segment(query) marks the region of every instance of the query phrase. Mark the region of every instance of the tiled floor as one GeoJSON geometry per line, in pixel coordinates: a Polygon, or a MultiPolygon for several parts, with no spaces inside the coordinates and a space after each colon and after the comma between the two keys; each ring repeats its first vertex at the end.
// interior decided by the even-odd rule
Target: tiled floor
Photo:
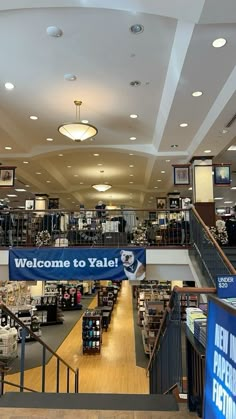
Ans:
{"type": "Polygon", "coordinates": [[[24,409],[6,408],[2,408],[0,411],[0,419],[31,419],[29,418],[37,419],[189,419],[198,417],[196,414],[192,414],[188,412],[184,409],[177,412],[155,412],[119,411],[110,411],[80,410],[82,411],[74,410],[59,410],[37,409],[24,409]]]}

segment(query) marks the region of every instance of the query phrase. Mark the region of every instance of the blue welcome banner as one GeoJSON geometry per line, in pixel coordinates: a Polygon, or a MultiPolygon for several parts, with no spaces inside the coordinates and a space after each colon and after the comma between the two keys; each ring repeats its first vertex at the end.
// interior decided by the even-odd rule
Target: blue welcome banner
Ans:
{"type": "Polygon", "coordinates": [[[22,281],[29,280],[89,280],[114,280],[118,279],[141,280],[145,278],[146,262],[146,253],[144,248],[126,248],[124,249],[110,248],[45,248],[23,249],[13,248],[9,250],[9,279],[22,281]]]}

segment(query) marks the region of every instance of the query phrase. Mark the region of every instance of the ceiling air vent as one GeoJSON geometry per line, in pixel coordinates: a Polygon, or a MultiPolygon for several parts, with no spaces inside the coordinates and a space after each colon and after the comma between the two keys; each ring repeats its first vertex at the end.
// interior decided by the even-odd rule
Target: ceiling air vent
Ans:
{"type": "Polygon", "coordinates": [[[235,122],[236,118],[236,113],[227,124],[226,127],[227,128],[231,127],[231,125],[235,122]]]}

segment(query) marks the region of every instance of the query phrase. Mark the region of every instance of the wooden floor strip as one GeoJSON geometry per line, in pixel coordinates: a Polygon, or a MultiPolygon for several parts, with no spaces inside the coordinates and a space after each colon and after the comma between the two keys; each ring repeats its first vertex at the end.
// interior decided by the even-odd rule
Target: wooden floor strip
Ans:
{"type": "MultiPolygon", "coordinates": [[[[124,281],[120,291],[118,301],[112,313],[112,319],[107,332],[103,333],[103,341],[100,355],[82,355],[82,319],[80,319],[59,348],[57,353],[74,368],[79,368],[79,391],[87,393],[106,393],[141,394],[148,394],[148,380],[144,369],[136,366],[135,361],[135,345],[133,321],[132,306],[132,297],[131,288],[128,281],[124,281]]],[[[41,368],[35,368],[25,372],[25,386],[41,391],[41,368]]],[[[46,391],[52,392],[56,391],[55,377],[56,363],[52,358],[47,365],[47,374],[46,391]]],[[[66,374],[65,368],[61,368],[60,375],[61,384],[60,391],[66,391],[66,384],[65,380],[66,374]]],[[[19,383],[19,374],[14,374],[7,377],[12,382],[19,383]]],[[[90,306],[90,308],[97,306],[97,297],[95,297],[90,306]]],[[[12,388],[6,387],[6,391],[17,391],[12,388]]],[[[73,379],[71,376],[71,387],[73,384],[73,379]]]]}

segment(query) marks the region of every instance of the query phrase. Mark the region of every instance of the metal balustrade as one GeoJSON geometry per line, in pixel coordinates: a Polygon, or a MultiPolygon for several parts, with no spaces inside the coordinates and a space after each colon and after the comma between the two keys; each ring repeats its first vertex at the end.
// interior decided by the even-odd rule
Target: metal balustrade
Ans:
{"type": "Polygon", "coordinates": [[[7,358],[1,360],[0,365],[0,396],[4,394],[5,384],[18,388],[20,392],[26,391],[37,392],[46,392],[47,375],[46,354],[48,351],[56,361],[55,376],[55,392],[58,393],[62,392],[73,393],[79,393],[79,370],[73,368],[56,353],[16,316],[1,302],[0,307],[1,313],[6,315],[9,323],[14,322],[15,326],[21,328],[20,356],[19,357],[20,368],[19,379],[19,383],[11,382],[9,379],[5,380],[5,376],[9,374],[11,364],[14,359],[6,357],[7,358]],[[26,336],[29,336],[39,343],[42,348],[41,382],[40,388],[35,389],[25,386],[25,365],[26,343],[26,336]],[[61,383],[66,385],[66,389],[61,391],[60,387],[61,383]],[[62,374],[62,366],[64,370],[62,374]],[[72,388],[71,381],[73,385],[72,388]]]}
{"type": "Polygon", "coordinates": [[[182,339],[183,335],[183,326],[181,304],[181,297],[184,295],[185,307],[189,307],[192,295],[197,297],[197,302],[200,302],[200,296],[217,292],[215,288],[195,288],[187,287],[181,288],[176,286],[172,292],[168,306],[165,310],[161,324],[150,359],[147,369],[147,373],[149,374],[149,388],[150,394],[159,394],[168,393],[176,384],[182,391],[183,385],[184,370],[183,367],[183,354],[185,354],[185,341],[182,339]]]}
{"type": "Polygon", "coordinates": [[[194,207],[190,213],[190,218],[191,230],[193,247],[199,265],[202,271],[206,273],[205,277],[208,282],[207,285],[210,286],[215,286],[216,282],[215,281],[217,275],[236,274],[236,271],[210,232],[208,228],[200,217],[194,207]]]}
{"type": "Polygon", "coordinates": [[[102,246],[107,247],[112,246],[116,247],[133,246],[183,246],[191,244],[191,234],[189,221],[189,210],[172,210],[168,209],[156,210],[149,209],[141,210],[136,209],[114,210],[93,210],[68,211],[60,209],[61,210],[41,210],[37,211],[27,210],[4,210],[0,211],[0,247],[22,246],[26,247],[37,246],[102,246]]]}

